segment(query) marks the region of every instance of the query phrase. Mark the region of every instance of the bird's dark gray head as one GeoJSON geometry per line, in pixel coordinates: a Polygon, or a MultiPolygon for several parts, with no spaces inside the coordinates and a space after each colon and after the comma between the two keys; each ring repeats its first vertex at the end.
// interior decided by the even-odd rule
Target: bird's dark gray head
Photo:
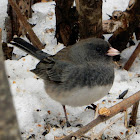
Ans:
{"type": "Polygon", "coordinates": [[[107,42],[102,39],[96,38],[90,38],[82,40],[80,42],[72,46],[70,54],[74,60],[74,61],[78,60],[76,61],[82,61],[80,62],[87,61],[94,61],[94,60],[98,61],[98,59],[109,59],[111,58],[107,55],[109,48],[110,50],[111,45],[107,42]]]}
{"type": "Polygon", "coordinates": [[[95,51],[95,53],[97,53],[99,55],[106,55],[107,53],[107,52],[111,46],[110,44],[102,39],[98,38],[94,39],[96,38],[89,38],[88,40],[87,38],[87,43],[82,44],[86,47],[87,47],[87,49],[91,51],[95,51]]]}

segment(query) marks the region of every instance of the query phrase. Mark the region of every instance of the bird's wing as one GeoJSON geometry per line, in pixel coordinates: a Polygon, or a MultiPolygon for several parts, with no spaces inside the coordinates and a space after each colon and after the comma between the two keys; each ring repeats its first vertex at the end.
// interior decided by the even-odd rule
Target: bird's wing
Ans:
{"type": "Polygon", "coordinates": [[[51,81],[62,82],[64,81],[62,79],[64,70],[68,67],[72,67],[70,66],[74,65],[66,61],[59,60],[54,62],[56,63],[48,70],[47,71],[47,75],[51,81]]]}
{"type": "Polygon", "coordinates": [[[63,82],[63,78],[62,77],[64,76],[62,76],[65,69],[65,68],[70,67],[72,67],[73,64],[69,62],[61,60],[56,60],[54,61],[50,61],[49,63],[45,61],[41,61],[39,62],[34,70],[30,70],[34,73],[41,78],[45,80],[48,80],[54,82],[63,82]]]}

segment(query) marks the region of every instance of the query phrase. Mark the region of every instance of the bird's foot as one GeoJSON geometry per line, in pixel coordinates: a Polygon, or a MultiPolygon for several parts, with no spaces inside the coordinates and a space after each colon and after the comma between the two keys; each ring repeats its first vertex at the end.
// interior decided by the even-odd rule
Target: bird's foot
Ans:
{"type": "Polygon", "coordinates": [[[97,106],[95,104],[91,104],[91,106],[87,106],[86,109],[89,109],[96,110],[97,106]]]}
{"type": "Polygon", "coordinates": [[[66,121],[67,128],[68,127],[72,126],[71,125],[69,121],[66,121]]]}
{"type": "Polygon", "coordinates": [[[64,118],[63,120],[59,120],[61,121],[59,122],[61,127],[64,128],[65,126],[70,127],[71,126],[70,122],[65,120],[64,118]]]}

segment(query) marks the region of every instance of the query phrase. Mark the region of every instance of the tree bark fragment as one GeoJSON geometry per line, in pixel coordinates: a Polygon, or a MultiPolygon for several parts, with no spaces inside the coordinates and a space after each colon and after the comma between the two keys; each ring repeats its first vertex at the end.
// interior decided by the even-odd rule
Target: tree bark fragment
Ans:
{"type": "Polygon", "coordinates": [[[55,10],[56,18],[56,37],[58,42],[62,43],[66,46],[75,44],[77,39],[78,39],[78,14],[75,7],[73,7],[73,4],[74,0],[55,0],[56,4],[55,10]]]}
{"type": "Polygon", "coordinates": [[[84,0],[79,0],[79,27],[80,39],[83,39],[91,37],[101,38],[102,36],[102,32],[103,34],[102,29],[102,0],[92,0],[88,1],[84,0]]]}

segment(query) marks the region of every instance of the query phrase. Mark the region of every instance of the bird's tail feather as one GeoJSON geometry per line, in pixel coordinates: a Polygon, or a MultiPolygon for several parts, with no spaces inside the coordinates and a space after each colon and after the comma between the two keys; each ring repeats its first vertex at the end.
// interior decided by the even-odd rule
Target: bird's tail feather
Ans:
{"type": "Polygon", "coordinates": [[[12,41],[9,43],[25,51],[29,54],[40,60],[42,60],[49,57],[50,56],[52,56],[42,51],[35,47],[31,44],[20,38],[14,38],[13,41],[12,41]]]}

